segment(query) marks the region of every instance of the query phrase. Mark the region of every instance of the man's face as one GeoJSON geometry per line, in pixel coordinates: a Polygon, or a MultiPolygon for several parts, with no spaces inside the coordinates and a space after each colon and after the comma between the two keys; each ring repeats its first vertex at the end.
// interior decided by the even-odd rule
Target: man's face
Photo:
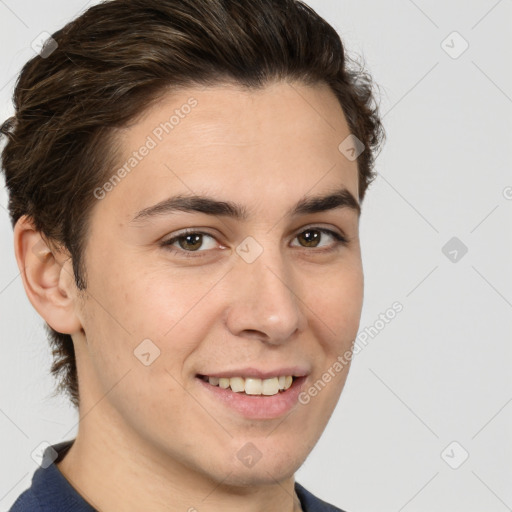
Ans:
{"type": "MultiPolygon", "coordinates": [[[[138,121],[116,135],[123,152],[119,167],[131,161],[106,190],[94,207],[85,257],[88,287],[84,302],[77,309],[86,337],[76,336],[82,414],[89,413],[95,429],[129,444],[136,459],[143,453],[160,464],[182,466],[187,470],[233,485],[268,483],[292,476],[316,443],[336,405],[348,374],[348,365],[333,372],[333,365],[352,345],[358,329],[363,297],[363,277],[358,231],[358,209],[337,202],[320,208],[314,202],[294,213],[296,204],[308,198],[326,196],[344,189],[358,199],[357,162],[348,160],[337,147],[350,133],[339,104],[328,87],[278,83],[259,91],[243,91],[232,86],[192,88],[165,97],[138,121]],[[206,196],[213,201],[238,204],[247,218],[232,216],[221,205],[212,211],[207,202],[199,203],[203,211],[173,210],[164,204],[152,212],[150,207],[176,196],[206,196]],[[262,386],[269,395],[250,395],[207,383],[203,377],[267,377],[262,386]],[[276,393],[274,377],[297,376],[289,390],[276,393]],[[319,391],[305,405],[298,400],[299,392],[307,391],[320,379],[319,391]],[[348,242],[340,244],[335,235],[343,236],[348,242]],[[331,368],[331,379],[321,378],[331,368]]],[[[258,393],[259,380],[249,381],[247,392],[258,393]]]]}

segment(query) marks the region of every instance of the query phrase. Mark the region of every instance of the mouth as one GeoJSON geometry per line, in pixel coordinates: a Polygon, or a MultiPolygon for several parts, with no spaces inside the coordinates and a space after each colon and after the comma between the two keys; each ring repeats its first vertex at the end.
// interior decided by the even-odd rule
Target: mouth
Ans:
{"type": "Polygon", "coordinates": [[[242,377],[235,374],[211,376],[196,374],[196,380],[199,385],[199,390],[211,404],[217,403],[224,409],[251,420],[270,420],[282,417],[298,405],[299,395],[306,382],[307,374],[301,375],[290,375],[291,371],[282,372],[288,375],[277,375],[273,377],[267,373],[260,378],[254,377],[259,372],[245,372],[252,377],[242,377]]]}
{"type": "Polygon", "coordinates": [[[291,387],[293,383],[298,377],[293,375],[281,375],[263,379],[257,378],[245,378],[240,376],[228,377],[217,377],[198,374],[196,377],[208,383],[212,386],[251,396],[273,396],[286,391],[291,387]]]}

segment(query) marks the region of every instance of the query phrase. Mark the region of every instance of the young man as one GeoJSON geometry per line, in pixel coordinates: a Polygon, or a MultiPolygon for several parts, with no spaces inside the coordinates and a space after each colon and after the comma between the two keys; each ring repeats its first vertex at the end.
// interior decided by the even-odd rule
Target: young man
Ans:
{"type": "Polygon", "coordinates": [[[1,127],[8,140],[2,154],[15,240],[15,251],[28,299],[46,322],[56,358],[52,369],[78,410],[80,419],[77,438],[49,447],[29,489],[18,498],[11,511],[227,511],[316,512],[341,510],[316,498],[294,480],[294,475],[318,441],[337,403],[349,371],[352,345],[358,329],[363,297],[363,275],[358,232],[361,203],[373,175],[374,154],[384,136],[367,75],[349,69],[339,35],[306,5],[294,0],[113,0],[93,7],[57,33],[23,69],[15,91],[15,115],[1,127]]]}

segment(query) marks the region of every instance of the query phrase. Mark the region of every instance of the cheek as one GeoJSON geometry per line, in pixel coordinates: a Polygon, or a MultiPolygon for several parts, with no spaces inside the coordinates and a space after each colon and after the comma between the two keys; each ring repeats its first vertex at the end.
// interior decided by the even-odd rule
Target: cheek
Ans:
{"type": "Polygon", "coordinates": [[[155,268],[142,266],[140,262],[128,260],[120,263],[109,272],[103,271],[97,275],[94,287],[94,295],[98,297],[99,306],[107,316],[107,322],[111,323],[113,328],[120,328],[124,333],[129,332],[133,340],[155,337],[160,338],[170,335],[173,330],[201,298],[202,287],[200,282],[182,277],[172,273],[164,267],[155,268]]]}
{"type": "Polygon", "coordinates": [[[346,346],[356,337],[359,325],[363,302],[364,284],[362,268],[357,262],[350,266],[344,266],[340,271],[334,271],[325,277],[321,283],[317,283],[316,292],[309,297],[307,303],[315,314],[310,316],[313,320],[316,316],[316,322],[324,323],[324,328],[330,333],[329,338],[332,342],[332,348],[341,349],[346,346]]]}
{"type": "MultiPolygon", "coordinates": [[[[183,364],[196,346],[203,328],[191,313],[205,291],[188,289],[188,293],[182,294],[180,282],[165,276],[132,270],[132,274],[126,274],[119,265],[115,271],[96,277],[96,282],[91,281],[86,315],[88,319],[86,329],[90,366],[87,371],[92,390],[100,396],[108,394],[108,401],[136,429],[146,428],[145,419],[149,417],[158,425],[168,424],[172,411],[180,410],[185,415],[190,404],[184,401],[183,384],[183,364]]],[[[173,419],[173,426],[181,424],[181,416],[173,419]]]]}

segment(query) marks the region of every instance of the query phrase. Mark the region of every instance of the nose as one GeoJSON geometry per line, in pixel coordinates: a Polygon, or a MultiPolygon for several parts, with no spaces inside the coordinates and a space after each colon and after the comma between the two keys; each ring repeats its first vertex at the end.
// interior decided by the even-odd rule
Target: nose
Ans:
{"type": "Polygon", "coordinates": [[[275,253],[265,250],[256,261],[249,263],[241,259],[237,261],[235,267],[230,273],[230,303],[226,316],[227,327],[232,334],[240,337],[252,337],[273,345],[277,345],[287,341],[298,333],[304,331],[307,325],[307,317],[304,310],[305,306],[300,296],[300,290],[294,285],[293,268],[275,253]]]}

